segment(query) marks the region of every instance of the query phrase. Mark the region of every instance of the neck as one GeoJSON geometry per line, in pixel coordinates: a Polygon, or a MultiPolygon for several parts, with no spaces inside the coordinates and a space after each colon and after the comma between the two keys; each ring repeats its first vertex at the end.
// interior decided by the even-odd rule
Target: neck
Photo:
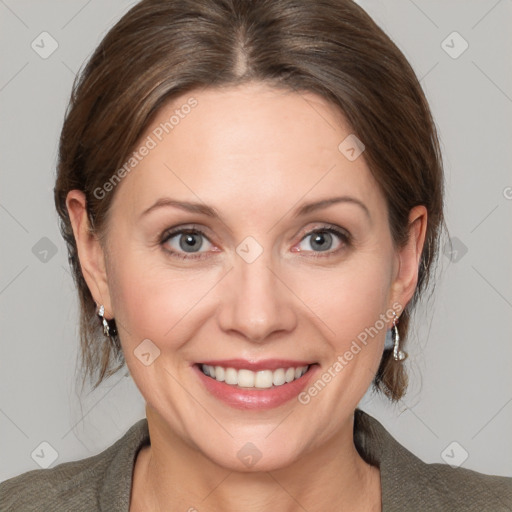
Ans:
{"type": "Polygon", "coordinates": [[[142,484],[138,491],[134,486],[134,491],[145,494],[144,502],[150,510],[161,511],[172,509],[194,512],[205,509],[213,510],[258,512],[278,509],[284,512],[314,510],[381,511],[380,474],[378,468],[369,465],[359,455],[353,441],[353,418],[328,442],[286,467],[271,471],[249,472],[232,471],[218,465],[166,429],[147,409],[151,446],[146,447],[139,455],[137,463],[142,484]]]}

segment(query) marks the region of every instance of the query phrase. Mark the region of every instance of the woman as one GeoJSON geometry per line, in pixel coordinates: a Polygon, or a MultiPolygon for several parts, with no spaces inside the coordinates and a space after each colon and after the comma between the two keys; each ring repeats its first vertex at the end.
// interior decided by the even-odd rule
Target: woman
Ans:
{"type": "Polygon", "coordinates": [[[80,297],[82,353],[86,375],[98,384],[126,364],[146,402],[146,419],[139,421],[115,444],[95,457],[21,475],[1,484],[3,510],[221,510],[509,510],[512,506],[512,479],[422,462],[391,437],[379,422],[356,407],[371,384],[395,402],[405,393],[404,350],[410,315],[433,270],[443,223],[443,172],[436,131],[422,89],[404,56],[363,10],[349,0],[181,0],[144,0],[131,9],[103,39],[75,86],[61,137],[55,200],[80,297]]]}

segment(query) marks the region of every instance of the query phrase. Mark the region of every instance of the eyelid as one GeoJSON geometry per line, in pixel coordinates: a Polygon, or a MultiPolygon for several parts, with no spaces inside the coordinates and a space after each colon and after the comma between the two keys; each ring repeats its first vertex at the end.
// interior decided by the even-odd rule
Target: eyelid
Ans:
{"type": "Polygon", "coordinates": [[[199,233],[207,238],[209,237],[205,234],[206,228],[195,224],[185,224],[187,225],[182,225],[167,229],[161,234],[160,239],[161,241],[165,241],[176,234],[180,234],[184,232],[190,232],[199,233]]]}
{"type": "Polygon", "coordinates": [[[340,226],[326,222],[321,222],[315,223],[313,227],[308,227],[301,231],[300,238],[300,242],[307,235],[309,235],[315,232],[322,231],[327,231],[331,229],[344,235],[349,240],[352,238],[350,232],[344,228],[340,226]]]}

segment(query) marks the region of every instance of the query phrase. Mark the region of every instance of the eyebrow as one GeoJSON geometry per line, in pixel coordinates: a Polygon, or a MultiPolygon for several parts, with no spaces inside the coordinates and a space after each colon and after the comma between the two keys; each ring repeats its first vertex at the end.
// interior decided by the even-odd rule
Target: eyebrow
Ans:
{"type": "MultiPolygon", "coordinates": [[[[164,207],[174,207],[192,213],[200,214],[214,218],[219,218],[221,217],[217,209],[202,203],[179,201],[167,197],[159,199],[151,206],[142,212],[141,217],[142,217],[157,209],[164,207]]],[[[304,204],[294,211],[293,217],[299,217],[328,207],[334,204],[343,203],[355,204],[361,208],[366,214],[369,219],[371,219],[369,210],[363,202],[356,198],[348,196],[341,196],[321,200],[304,204]]]]}

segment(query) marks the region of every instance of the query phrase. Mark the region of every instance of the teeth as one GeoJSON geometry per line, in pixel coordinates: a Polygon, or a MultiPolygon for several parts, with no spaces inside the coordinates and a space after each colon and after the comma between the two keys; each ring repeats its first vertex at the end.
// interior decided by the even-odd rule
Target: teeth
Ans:
{"type": "MultiPolygon", "coordinates": [[[[227,368],[226,370],[225,368],[225,380],[226,384],[235,385],[239,384],[238,383],[238,373],[235,369],[231,368],[227,368]]],[[[215,376],[211,375],[211,376],[215,378],[215,376]]]]}
{"type": "Polygon", "coordinates": [[[255,373],[249,370],[243,369],[242,369],[238,371],[238,385],[242,387],[254,387],[255,385],[255,373]]]}
{"type": "Polygon", "coordinates": [[[285,370],[281,368],[273,372],[273,384],[276,386],[282,385],[286,382],[285,377],[285,370]]]}
{"type": "Polygon", "coordinates": [[[254,382],[254,387],[262,389],[264,388],[268,388],[272,387],[273,383],[273,372],[270,370],[264,370],[256,372],[254,382]]]}
{"type": "Polygon", "coordinates": [[[221,381],[221,382],[225,380],[225,371],[223,367],[217,366],[215,368],[215,376],[216,380],[221,381]]]}
{"type": "Polygon", "coordinates": [[[247,388],[265,389],[273,386],[279,386],[297,379],[306,373],[309,366],[282,368],[277,369],[273,371],[269,370],[263,370],[254,372],[250,370],[244,369],[237,370],[233,368],[226,368],[219,366],[203,365],[200,366],[204,374],[227,384],[247,388]]]}

